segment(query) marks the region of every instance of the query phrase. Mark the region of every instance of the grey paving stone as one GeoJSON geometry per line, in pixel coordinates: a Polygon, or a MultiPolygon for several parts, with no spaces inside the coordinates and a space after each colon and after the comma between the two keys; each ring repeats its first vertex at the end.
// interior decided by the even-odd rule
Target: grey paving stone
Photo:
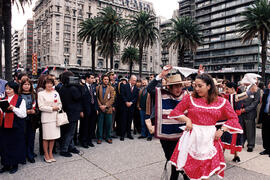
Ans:
{"type": "Polygon", "coordinates": [[[125,139],[125,141],[120,141],[117,139],[113,139],[113,144],[109,144],[104,142],[100,145],[96,145],[95,149],[89,151],[85,151],[84,157],[95,164],[99,167],[102,167],[103,170],[112,174],[118,173],[138,167],[144,166],[151,163],[161,161],[165,159],[161,146],[158,140],[154,140],[150,142],[145,140],[139,140],[136,138],[133,140],[125,139]],[[95,153],[92,152],[95,151],[95,153]]]}
{"type": "Polygon", "coordinates": [[[66,162],[58,163],[54,163],[42,166],[42,167],[31,168],[27,168],[21,169],[16,173],[12,175],[8,173],[3,173],[5,174],[0,175],[0,179],[5,180],[13,179],[16,180],[22,180],[20,179],[26,180],[47,179],[53,180],[66,179],[72,179],[88,180],[95,179],[107,176],[109,175],[87,161],[82,159],[81,160],[77,160],[66,162]]]}

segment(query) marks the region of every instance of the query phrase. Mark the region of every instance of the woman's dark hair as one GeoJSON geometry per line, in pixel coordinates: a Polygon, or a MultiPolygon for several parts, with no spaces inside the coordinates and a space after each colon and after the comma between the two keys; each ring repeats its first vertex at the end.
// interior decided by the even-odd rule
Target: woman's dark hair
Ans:
{"type": "Polygon", "coordinates": [[[42,74],[39,78],[37,83],[36,92],[37,90],[37,93],[39,88],[43,88],[44,84],[44,82],[46,78],[48,75],[44,74],[42,74]]]}
{"type": "Polygon", "coordinates": [[[20,73],[18,76],[18,80],[21,80],[23,76],[27,76],[27,77],[29,76],[25,73],[20,73]]]}
{"type": "Polygon", "coordinates": [[[70,76],[74,76],[74,74],[70,71],[67,71],[63,72],[61,77],[61,81],[63,84],[64,85],[68,85],[69,79],[70,76]]]}
{"type": "Polygon", "coordinates": [[[48,83],[52,83],[54,85],[55,84],[54,80],[51,76],[47,76],[44,81],[43,88],[44,90],[46,87],[47,82],[48,83]]]}
{"type": "MultiPolygon", "coordinates": [[[[260,82],[258,85],[259,88],[263,90],[264,90],[265,86],[263,82],[260,82]]],[[[270,82],[270,81],[268,81],[268,85],[270,82]]]]}
{"type": "Polygon", "coordinates": [[[236,83],[232,82],[227,82],[226,85],[228,88],[234,88],[237,94],[243,93],[242,92],[236,83]]]}
{"type": "MultiPolygon", "coordinates": [[[[218,92],[216,87],[212,78],[209,74],[205,73],[199,75],[197,75],[195,79],[199,79],[203,81],[207,86],[210,85],[210,89],[208,90],[207,103],[207,104],[211,104],[212,102],[216,101],[218,96],[218,92]]],[[[195,89],[192,94],[192,96],[196,98],[200,98],[200,97],[196,91],[195,89]]]]}
{"type": "Polygon", "coordinates": [[[19,95],[23,94],[24,90],[23,91],[23,86],[27,81],[30,85],[29,95],[30,93],[31,95],[33,100],[35,98],[34,94],[35,94],[32,81],[28,78],[24,78],[26,79],[23,79],[20,85],[19,90],[19,95]]]}
{"type": "Polygon", "coordinates": [[[13,89],[15,94],[18,94],[19,85],[15,82],[11,81],[7,82],[5,85],[5,87],[8,86],[13,89]]]}

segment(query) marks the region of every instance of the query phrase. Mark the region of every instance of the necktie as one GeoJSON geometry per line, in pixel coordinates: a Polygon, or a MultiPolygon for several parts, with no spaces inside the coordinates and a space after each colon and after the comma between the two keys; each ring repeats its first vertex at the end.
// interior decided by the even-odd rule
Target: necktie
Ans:
{"type": "Polygon", "coordinates": [[[93,92],[90,84],[89,86],[89,90],[91,98],[91,104],[94,104],[94,101],[93,92]]]}

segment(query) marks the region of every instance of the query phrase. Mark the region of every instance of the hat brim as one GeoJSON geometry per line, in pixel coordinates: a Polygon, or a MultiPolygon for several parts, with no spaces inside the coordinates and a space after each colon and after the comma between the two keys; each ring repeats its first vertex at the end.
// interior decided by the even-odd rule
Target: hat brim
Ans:
{"type": "Polygon", "coordinates": [[[192,82],[190,81],[177,81],[175,82],[167,83],[162,86],[166,86],[178,84],[183,84],[188,82],[192,82]]]}

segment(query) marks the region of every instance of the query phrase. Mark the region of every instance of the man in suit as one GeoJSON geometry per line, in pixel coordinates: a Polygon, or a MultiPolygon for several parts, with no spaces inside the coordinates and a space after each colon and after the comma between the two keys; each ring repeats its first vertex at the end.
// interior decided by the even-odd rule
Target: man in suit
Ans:
{"type": "Polygon", "coordinates": [[[94,74],[88,72],[85,76],[85,84],[83,88],[84,89],[84,93],[82,102],[83,106],[83,117],[81,120],[79,131],[79,139],[82,147],[86,148],[93,147],[95,146],[92,142],[93,137],[94,139],[96,126],[97,116],[97,104],[96,93],[94,84],[95,78],[94,74]]]}
{"type": "Polygon", "coordinates": [[[270,130],[269,132],[270,124],[270,108],[269,110],[270,102],[270,81],[268,81],[267,87],[268,88],[264,90],[264,93],[262,99],[262,104],[260,112],[260,120],[258,121],[262,122],[262,135],[263,145],[264,151],[260,152],[260,155],[269,155],[270,158],[270,130]]]}
{"type": "Polygon", "coordinates": [[[114,102],[115,93],[114,89],[109,83],[109,76],[105,74],[102,77],[102,84],[96,87],[98,105],[99,107],[98,121],[97,128],[97,144],[101,144],[103,135],[103,130],[104,128],[106,142],[107,142],[112,145],[111,133],[112,125],[112,115],[113,111],[112,106],[114,102]]]}
{"type": "Polygon", "coordinates": [[[247,150],[248,152],[252,152],[255,146],[256,128],[255,121],[257,114],[257,107],[260,101],[260,91],[258,90],[257,92],[253,93],[247,98],[243,100],[242,99],[243,104],[243,108],[241,110],[241,115],[243,119],[243,125],[244,135],[244,143],[247,139],[248,144],[247,145],[247,150]]]}
{"type": "Polygon", "coordinates": [[[130,78],[129,83],[125,84],[127,85],[121,84],[120,87],[120,96],[121,96],[120,100],[122,116],[120,124],[120,140],[123,141],[124,141],[124,137],[126,133],[129,139],[134,139],[131,135],[131,127],[132,119],[138,96],[138,88],[134,85],[136,85],[137,77],[134,75],[133,74],[130,78]]]}

